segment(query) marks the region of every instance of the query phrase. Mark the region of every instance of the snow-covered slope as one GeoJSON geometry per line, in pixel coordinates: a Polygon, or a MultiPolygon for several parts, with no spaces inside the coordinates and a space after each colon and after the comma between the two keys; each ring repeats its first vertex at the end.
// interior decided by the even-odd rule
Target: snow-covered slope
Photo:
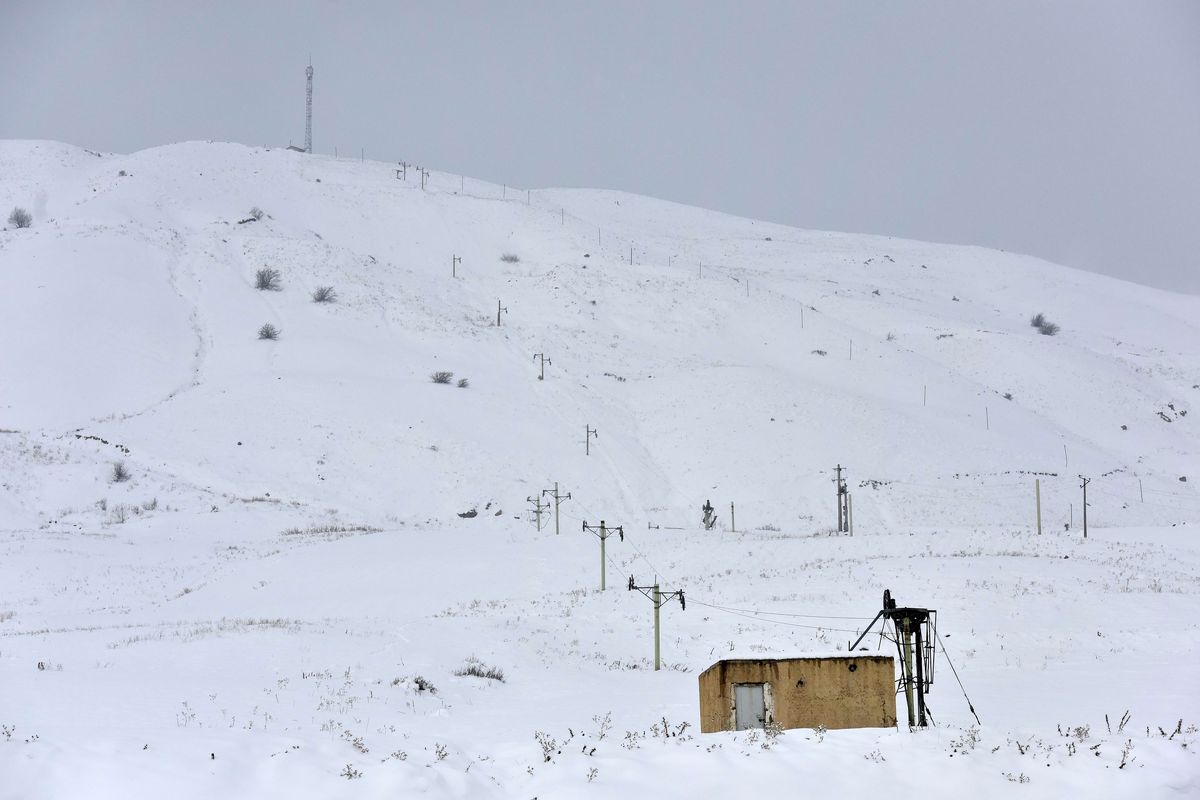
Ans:
{"type": "MultiPolygon", "coordinates": [[[[215,143],[185,143],[117,157],[46,142],[0,142],[0,209],[29,208],[34,226],[0,231],[0,468],[1,576],[0,679],[22,693],[0,710],[18,730],[0,746],[0,771],[19,775],[13,796],[74,794],[78,773],[52,781],[46,771],[60,762],[127,797],[130,786],[177,793],[180,773],[202,781],[184,792],[258,795],[288,785],[320,795],[419,789],[458,796],[614,795],[634,783],[677,793],[679,776],[700,770],[717,794],[772,787],[817,740],[792,734],[751,766],[733,754],[745,737],[675,742],[669,755],[613,744],[597,778],[588,759],[544,762],[532,731],[586,727],[612,709],[617,732],[695,720],[695,674],[729,650],[831,649],[854,633],[781,626],[714,607],[871,617],[887,585],[912,604],[937,607],[1000,724],[983,735],[1004,753],[961,773],[1005,791],[1027,756],[1004,741],[1054,733],[1141,703],[1138,729],[1200,712],[1195,680],[1199,497],[1200,301],[997,251],[786,228],[607,190],[513,190],[437,172],[398,179],[393,166],[215,143]],[[667,610],[670,672],[644,673],[649,604],[622,584],[657,573],[703,604],[667,610]],[[557,483],[565,494],[561,535],[532,527],[527,500],[557,483]],[[609,543],[609,593],[596,593],[596,542],[579,527],[603,518],[629,535],[609,543]],[[847,466],[856,536],[835,536],[833,467],[847,466]],[[505,667],[508,682],[487,687],[450,673],[471,655],[505,667]],[[1089,543],[1082,543],[1079,473],[1088,477],[1089,543]],[[697,530],[705,499],[722,515],[718,531],[697,530]],[[258,269],[279,270],[279,291],[255,289],[258,269]],[[420,770],[386,753],[427,747],[420,770]],[[1041,336],[1028,321],[1041,311],[1062,330],[1041,336]],[[1035,535],[1034,478],[1040,480],[1044,536],[1035,535]],[[370,757],[341,738],[346,728],[372,741],[370,757]],[[345,762],[362,762],[362,784],[336,775],[345,762]],[[159,758],[126,753],[134,741],[168,751],[159,758]],[[407,679],[419,673],[443,690],[432,698],[407,679]],[[295,773],[285,781],[269,759],[283,752],[295,773]],[[333,286],[336,303],[313,303],[316,287],[333,286]],[[236,763],[188,760],[227,750],[236,763]],[[274,342],[256,336],[266,322],[281,330],[274,342]],[[39,747],[15,748],[36,727],[39,747]],[[94,750],[123,753],[108,768],[94,750]],[[132,478],[112,482],[116,461],[132,478]]],[[[867,755],[880,780],[904,780],[903,759],[940,759],[971,716],[943,694],[940,736],[843,732],[819,785],[852,794],[867,755]]],[[[1179,738],[1153,741],[1131,793],[1199,785],[1179,738]]],[[[1062,740],[1043,754],[1064,769],[1037,776],[1047,797],[1099,773],[1074,766],[1062,740]]]]}

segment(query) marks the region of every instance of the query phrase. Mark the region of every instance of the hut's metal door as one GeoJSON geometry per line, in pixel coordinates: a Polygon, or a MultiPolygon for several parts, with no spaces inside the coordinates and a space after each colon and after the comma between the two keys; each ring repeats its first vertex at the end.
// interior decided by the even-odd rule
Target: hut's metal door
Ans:
{"type": "Polygon", "coordinates": [[[734,684],[735,730],[742,730],[765,727],[765,719],[764,684],[734,684]]]}

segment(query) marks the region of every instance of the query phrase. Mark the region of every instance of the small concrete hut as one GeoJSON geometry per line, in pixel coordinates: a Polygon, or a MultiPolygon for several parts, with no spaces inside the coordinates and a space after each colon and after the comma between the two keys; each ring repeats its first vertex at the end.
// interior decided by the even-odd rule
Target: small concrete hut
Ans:
{"type": "Polygon", "coordinates": [[[730,659],[717,662],[699,676],[700,717],[702,733],[764,727],[769,722],[786,729],[823,726],[830,729],[897,726],[894,660],[889,656],[863,654],[820,657],[730,659]]]}

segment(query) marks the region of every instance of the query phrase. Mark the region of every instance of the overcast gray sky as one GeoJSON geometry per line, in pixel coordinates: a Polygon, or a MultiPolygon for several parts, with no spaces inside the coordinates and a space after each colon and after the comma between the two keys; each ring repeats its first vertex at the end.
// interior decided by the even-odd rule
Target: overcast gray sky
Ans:
{"type": "Polygon", "coordinates": [[[195,138],[260,144],[304,143],[304,68],[310,53],[315,69],[314,150],[408,161],[520,187],[570,186],[616,188],[793,225],[998,247],[1162,287],[1200,293],[1200,1],[1019,0],[920,2],[738,2],[646,0],[635,2],[171,2],[0,1],[0,138],[46,138],[116,153],[195,138]]]}

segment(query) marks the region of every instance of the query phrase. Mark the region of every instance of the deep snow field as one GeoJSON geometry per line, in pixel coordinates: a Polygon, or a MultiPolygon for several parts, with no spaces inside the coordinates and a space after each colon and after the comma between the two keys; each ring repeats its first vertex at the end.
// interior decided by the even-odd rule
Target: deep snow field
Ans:
{"type": "MultiPolygon", "coordinates": [[[[0,211],[27,207],[34,225],[0,234],[0,798],[498,798],[860,796],[897,792],[935,798],[1200,797],[1200,301],[1004,252],[796,229],[611,191],[517,190],[437,172],[397,179],[394,165],[216,143],[180,143],[123,157],[47,142],[0,142],[0,211]],[[884,588],[903,604],[937,609],[941,637],[927,729],[699,733],[697,675],[720,658],[843,652],[879,609],[884,588]],[[653,671],[652,603],[626,587],[629,577],[687,595],[662,607],[663,670],[653,671]],[[853,497],[854,533],[837,534],[834,467],[843,465],[853,497]],[[626,535],[607,540],[607,590],[601,593],[599,542],[580,527],[603,519],[626,535]],[[560,533],[526,501],[557,485],[563,494],[560,533]],[[279,290],[255,289],[258,269],[279,270],[279,290]],[[1039,311],[1062,329],[1043,337],[1028,322],[1039,311]],[[1088,477],[1088,539],[1083,539],[1081,475],[1088,477]],[[706,499],[720,516],[713,531],[699,525],[706,499]],[[1036,530],[1034,479],[1041,480],[1042,534],[1036,530]],[[336,303],[312,302],[316,287],[333,286],[336,303]]],[[[895,654],[873,634],[864,644],[895,654]]]]}

